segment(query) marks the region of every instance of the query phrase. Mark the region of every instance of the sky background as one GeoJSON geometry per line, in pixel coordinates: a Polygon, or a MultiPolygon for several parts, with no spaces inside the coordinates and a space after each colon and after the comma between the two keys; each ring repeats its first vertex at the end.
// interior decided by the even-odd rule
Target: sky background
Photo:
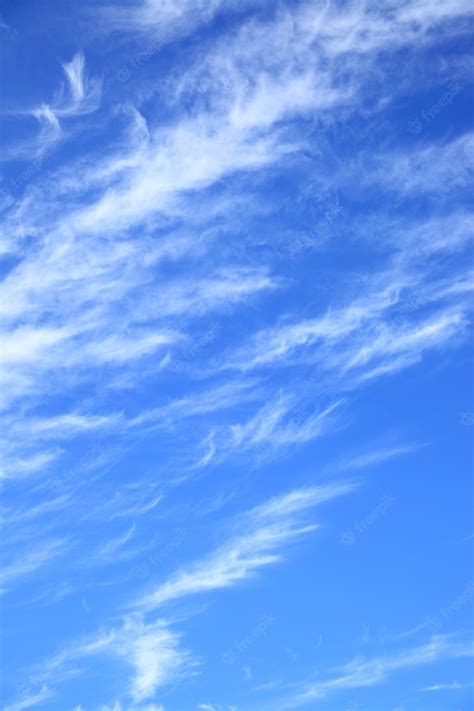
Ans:
{"type": "Polygon", "coordinates": [[[2,58],[0,236],[2,571],[0,575],[4,711],[35,708],[64,711],[473,711],[473,574],[472,219],[473,126],[472,57],[473,10],[469,0],[310,0],[137,0],[133,2],[4,0],[0,4],[2,58]]]}

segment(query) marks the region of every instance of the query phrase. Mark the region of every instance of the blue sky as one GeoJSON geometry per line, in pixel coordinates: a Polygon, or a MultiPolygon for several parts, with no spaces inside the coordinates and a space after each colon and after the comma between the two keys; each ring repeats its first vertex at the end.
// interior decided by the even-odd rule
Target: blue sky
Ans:
{"type": "Polygon", "coordinates": [[[2,529],[2,708],[7,711],[35,708],[63,711],[470,711],[473,707],[472,435],[474,426],[472,374],[472,9],[468,0],[309,1],[211,0],[75,1],[3,0],[1,7],[2,58],[1,307],[2,529]]]}

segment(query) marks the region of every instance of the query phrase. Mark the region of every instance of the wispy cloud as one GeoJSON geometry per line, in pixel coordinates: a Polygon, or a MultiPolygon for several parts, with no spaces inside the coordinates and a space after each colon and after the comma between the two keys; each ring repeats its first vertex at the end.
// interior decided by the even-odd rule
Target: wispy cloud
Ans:
{"type": "Polygon", "coordinates": [[[364,469],[367,467],[374,466],[392,459],[409,454],[419,449],[422,445],[419,443],[410,443],[410,444],[388,447],[377,449],[342,460],[335,468],[339,470],[364,469]]]}
{"type": "Polygon", "coordinates": [[[286,448],[307,443],[337,427],[337,413],[343,401],[334,402],[324,409],[315,411],[302,406],[295,395],[282,392],[258,409],[252,417],[243,423],[234,423],[227,426],[214,427],[202,443],[205,452],[196,464],[196,469],[221,461],[230,455],[241,452],[256,452],[259,459],[266,459],[286,448]]]}
{"type": "Polygon", "coordinates": [[[298,694],[287,703],[287,707],[291,708],[312,701],[324,698],[329,695],[345,689],[354,689],[373,686],[384,681],[396,672],[436,662],[441,659],[472,657],[474,653],[474,649],[471,644],[454,641],[447,636],[435,636],[430,641],[423,645],[402,651],[391,656],[377,657],[365,661],[357,659],[341,668],[338,673],[322,681],[310,682],[302,692],[298,694]]]}
{"type": "Polygon", "coordinates": [[[100,104],[101,94],[101,81],[95,78],[91,78],[87,75],[85,67],[85,58],[83,52],[77,52],[70,62],[63,63],[62,67],[66,80],[60,87],[50,103],[44,103],[28,112],[39,122],[39,132],[34,139],[30,139],[6,152],[4,159],[43,159],[53,146],[65,136],[65,132],[61,123],[63,119],[69,119],[91,113],[97,110],[100,104]]]}
{"type": "Polygon", "coordinates": [[[2,454],[2,462],[0,478],[11,478],[27,476],[39,471],[43,471],[62,454],[60,449],[46,451],[37,452],[29,456],[19,456],[14,453],[6,451],[2,454]]]}
{"type": "Polygon", "coordinates": [[[345,388],[344,378],[350,388],[356,382],[370,379],[405,368],[418,362],[427,351],[448,347],[453,341],[465,337],[468,320],[469,303],[467,299],[462,303],[457,300],[456,306],[441,308],[434,314],[393,319],[393,307],[397,304],[403,281],[397,279],[381,293],[359,299],[342,308],[330,312],[319,318],[276,326],[257,333],[250,343],[232,355],[224,367],[232,367],[244,371],[281,365],[296,364],[318,366],[326,379],[331,372],[339,387],[345,388]]]}
{"type": "MultiPolygon", "coordinates": [[[[196,28],[211,21],[223,5],[222,0],[212,0],[206,3],[202,0],[193,0],[189,3],[171,2],[163,4],[154,0],[141,0],[132,7],[123,7],[108,5],[100,9],[100,13],[104,20],[99,32],[107,33],[114,32],[142,33],[155,39],[157,49],[176,39],[191,32],[196,28]]],[[[231,11],[240,4],[231,0],[228,5],[231,11]]]]}
{"type": "MultiPolygon", "coordinates": [[[[193,674],[197,661],[181,645],[181,635],[171,630],[169,621],[162,619],[146,623],[144,615],[182,598],[230,587],[253,575],[263,568],[282,559],[280,549],[317,528],[316,524],[304,520],[310,509],[322,503],[354,491],[357,485],[348,481],[298,490],[276,497],[244,513],[234,521],[234,529],[227,541],[206,557],[188,568],[178,572],[157,588],[131,603],[134,613],[126,617],[120,627],[114,627],[82,640],[65,648],[37,671],[32,677],[39,683],[58,684],[78,660],[111,653],[123,659],[133,670],[128,686],[128,693],[136,702],[151,698],[156,690],[182,675],[193,674]]],[[[129,530],[120,540],[113,543],[112,547],[120,546],[132,535],[129,530]]]]}
{"type": "Polygon", "coordinates": [[[31,550],[27,551],[17,552],[18,558],[12,562],[4,565],[0,577],[0,583],[3,592],[7,591],[12,584],[44,567],[54,558],[64,553],[68,546],[68,541],[64,539],[60,540],[45,541],[31,550]]]}
{"type": "MultiPolygon", "coordinates": [[[[8,93],[28,108],[6,115],[22,123],[7,130],[6,175],[0,191],[0,338],[1,422],[9,440],[2,452],[3,519],[8,552],[1,585],[9,593],[32,580],[40,588],[27,598],[34,613],[39,605],[66,605],[80,589],[91,595],[77,605],[89,631],[72,609],[69,644],[53,621],[49,643],[62,650],[36,672],[34,693],[20,698],[10,711],[47,701],[53,690],[104,660],[101,711],[160,711],[157,693],[205,667],[206,645],[195,644],[203,661],[187,650],[187,619],[171,619],[170,613],[240,586],[285,559],[291,547],[319,528],[313,508],[356,490],[354,481],[314,485],[316,472],[364,471],[416,451],[428,428],[401,427],[390,405],[407,368],[419,384],[437,368],[463,358],[472,319],[473,274],[469,262],[473,223],[470,205],[473,135],[465,122],[471,69],[466,49],[473,12],[468,0],[402,0],[384,5],[362,1],[277,3],[217,0],[110,2],[102,0],[69,15],[55,10],[21,31],[30,6],[7,13],[9,27],[17,23],[21,46],[9,32],[7,59],[23,53],[42,79],[22,100],[17,59],[8,93]],[[146,583],[128,573],[128,560],[158,545],[187,517],[193,530],[186,543],[148,572],[146,583]],[[356,421],[355,402],[384,384],[384,413],[356,421]],[[282,495],[280,484],[295,473],[299,483],[282,495]],[[59,45],[85,48],[66,57],[59,45]],[[108,590],[105,607],[97,590],[108,590]],[[213,341],[200,345],[211,328],[213,341]],[[42,52],[45,35],[52,46],[42,52]]],[[[404,670],[472,654],[468,646],[443,636],[417,647],[353,661],[296,685],[292,703],[313,703],[341,690],[373,687],[404,670]]],[[[203,708],[231,708],[227,700],[193,695],[203,708]]],[[[90,711],[66,694],[57,703],[90,711]]],[[[258,684],[258,665],[252,661],[251,677],[258,684]]]]}
{"type": "Polygon", "coordinates": [[[185,597],[232,586],[257,572],[261,569],[280,560],[280,547],[315,529],[318,525],[305,523],[301,520],[301,516],[312,507],[324,501],[352,492],[356,485],[352,483],[340,483],[322,487],[314,487],[277,498],[268,504],[254,509],[247,514],[242,521],[245,532],[239,532],[203,560],[177,573],[157,588],[138,600],[136,604],[139,609],[146,610],[157,609],[166,603],[185,597]]]}
{"type": "Polygon", "coordinates": [[[165,621],[160,620],[147,624],[139,617],[131,617],[126,619],[120,627],[113,628],[94,637],[87,638],[74,645],[65,648],[45,665],[39,667],[33,678],[50,683],[59,682],[76,661],[93,658],[99,655],[114,656],[124,661],[131,670],[131,675],[125,690],[136,703],[154,696],[157,689],[168,684],[184,673],[191,674],[195,663],[187,652],[180,649],[180,635],[169,630],[165,621]]]}
{"type": "Polygon", "coordinates": [[[435,684],[431,686],[423,687],[422,691],[432,692],[441,691],[456,691],[464,689],[469,687],[473,685],[472,683],[460,683],[456,681],[450,683],[435,684]]]}
{"type": "Polygon", "coordinates": [[[26,694],[15,703],[5,706],[5,711],[22,711],[37,705],[41,705],[53,696],[53,692],[44,685],[39,692],[32,694],[26,694]]]}
{"type": "Polygon", "coordinates": [[[97,555],[100,559],[105,558],[109,558],[114,555],[130,540],[134,533],[136,528],[134,523],[130,528],[121,535],[115,538],[109,540],[104,543],[97,552],[97,555]]]}
{"type": "Polygon", "coordinates": [[[62,64],[63,69],[67,79],[68,85],[69,96],[65,97],[63,93],[58,96],[55,103],[55,112],[60,116],[77,115],[89,113],[96,110],[99,104],[101,88],[101,82],[88,76],[85,69],[85,58],[83,52],[77,52],[70,62],[62,64]]]}

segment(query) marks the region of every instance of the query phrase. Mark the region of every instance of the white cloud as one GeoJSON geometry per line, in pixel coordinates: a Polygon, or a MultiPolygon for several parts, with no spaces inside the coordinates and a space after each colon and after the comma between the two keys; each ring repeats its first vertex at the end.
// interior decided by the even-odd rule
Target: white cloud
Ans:
{"type": "Polygon", "coordinates": [[[99,711],[165,711],[164,705],[148,704],[136,706],[135,704],[132,706],[128,705],[123,705],[118,701],[112,706],[101,706],[99,711]]]}
{"type": "MultiPolygon", "coordinates": [[[[8,524],[39,520],[61,527],[65,507],[72,523],[80,509],[98,545],[91,557],[99,565],[127,556],[142,530],[140,522],[103,537],[93,526],[121,519],[164,518],[174,512],[167,490],[231,455],[301,446],[333,428],[347,391],[421,361],[427,352],[440,354],[466,337],[473,279],[460,260],[472,236],[472,220],[457,199],[469,183],[472,134],[428,144],[428,131],[405,150],[374,148],[376,137],[370,135],[357,163],[333,169],[331,134],[343,146],[350,119],[377,125],[384,107],[406,98],[407,79],[434,93],[451,71],[462,78],[463,68],[434,65],[432,73],[412,79],[416,62],[399,63],[399,51],[411,53],[466,34],[468,0],[416,0],[383,6],[362,2],[340,4],[305,2],[269,7],[248,17],[261,3],[145,0],[132,4],[93,9],[96,35],[107,34],[116,53],[102,55],[108,100],[115,106],[96,120],[90,115],[100,107],[102,83],[88,73],[82,51],[62,65],[66,82],[50,101],[26,112],[39,122],[39,134],[6,155],[39,158],[26,178],[14,181],[26,194],[8,205],[2,225],[6,271],[0,290],[2,350],[2,397],[13,444],[4,453],[6,485],[22,485],[21,478],[51,468],[68,443],[97,433],[118,440],[118,457],[132,437],[150,436],[159,453],[173,448],[183,459],[172,472],[153,467],[132,482],[111,477],[110,488],[90,487],[87,474],[97,461],[95,454],[63,477],[69,494],[6,510],[8,524]],[[304,191],[313,180],[313,202],[333,190],[369,195],[376,211],[381,200],[380,245],[364,209],[360,218],[349,212],[341,222],[342,237],[371,252],[365,274],[356,273],[360,252],[342,279],[325,290],[316,273],[312,284],[304,283],[304,255],[291,271],[284,251],[307,217],[280,218],[278,183],[286,190],[299,168],[304,191]],[[225,10],[228,22],[187,46],[168,72],[167,62],[147,62],[166,45],[208,25],[225,10]],[[219,314],[219,341],[182,371],[175,367],[184,348],[194,346],[210,314],[219,314]],[[90,140],[77,146],[81,156],[56,169],[42,165],[45,153],[74,132],[86,129],[90,140]],[[281,238],[284,250],[277,261],[262,255],[259,247],[281,238]],[[430,202],[429,219],[399,207],[412,200],[430,202]],[[110,71],[141,75],[137,85],[109,81],[110,71]],[[79,473],[85,498],[74,498],[74,476],[79,473]],[[301,300],[311,291],[312,304],[295,304],[291,288],[301,300]],[[453,273],[440,277],[447,260],[452,260],[453,273]],[[205,444],[199,459],[195,454],[196,440],[205,444]],[[405,305],[414,291],[416,304],[405,305]]],[[[299,489],[273,498],[232,521],[230,534],[206,554],[136,593],[130,608],[144,612],[113,623],[60,652],[40,674],[40,680],[57,683],[101,654],[130,669],[123,681],[133,702],[115,701],[112,711],[160,711],[161,707],[141,703],[178,678],[194,673],[195,662],[169,620],[153,619],[156,609],[244,582],[283,557],[289,545],[317,528],[309,508],[353,490],[354,483],[335,483],[299,489]]],[[[322,698],[333,691],[378,683],[396,671],[462,653],[464,647],[436,637],[430,644],[390,656],[354,662],[303,689],[301,698],[322,698]]],[[[47,540],[13,553],[3,579],[6,587],[42,569],[68,546],[64,539],[47,540]]],[[[362,469],[411,451],[409,446],[383,448],[350,458],[340,466],[362,469]]],[[[216,512],[227,497],[210,494],[208,511],[216,512]]],[[[335,262],[346,243],[329,243],[335,262]]],[[[19,534],[30,539],[39,531],[32,526],[19,534]]],[[[31,478],[35,495],[45,493],[36,479],[31,478]]],[[[44,685],[31,702],[51,692],[44,685]]],[[[26,708],[26,697],[10,709],[26,708]]]]}
{"type": "Polygon", "coordinates": [[[331,485],[306,489],[276,498],[269,503],[250,511],[244,518],[242,527],[245,532],[238,532],[204,559],[186,569],[179,571],[165,582],[138,600],[136,604],[139,609],[151,610],[161,607],[166,603],[188,596],[229,587],[256,573],[262,568],[279,561],[281,557],[279,550],[282,546],[315,529],[318,525],[302,523],[301,517],[308,509],[324,501],[349,493],[354,490],[355,485],[350,483],[339,483],[331,485]]]}
{"type": "Polygon", "coordinates": [[[68,541],[65,539],[47,540],[27,551],[14,551],[18,558],[10,563],[4,565],[0,574],[0,584],[3,592],[8,591],[9,587],[18,580],[38,571],[45,566],[53,559],[64,553],[68,547],[68,541]]]}
{"type": "Polygon", "coordinates": [[[357,659],[347,664],[326,680],[308,683],[304,689],[287,703],[288,707],[299,706],[305,703],[326,697],[330,694],[342,690],[368,687],[381,683],[396,672],[432,663],[442,659],[469,657],[474,656],[474,650],[471,644],[455,642],[446,636],[434,636],[430,641],[423,645],[402,651],[390,656],[378,657],[366,660],[357,659]]]}
{"type": "Polygon", "coordinates": [[[180,636],[170,631],[163,623],[159,622],[147,626],[130,621],[125,623],[121,636],[117,641],[117,651],[134,670],[130,693],[135,701],[140,701],[153,697],[157,689],[168,683],[187,668],[189,673],[191,663],[189,655],[179,648],[180,636]]]}
{"type": "MultiPolygon", "coordinates": [[[[180,635],[171,631],[165,621],[159,620],[152,623],[146,623],[138,616],[125,619],[121,627],[114,628],[64,649],[46,664],[39,668],[37,673],[32,678],[58,683],[67,676],[67,671],[74,662],[95,657],[99,655],[114,656],[124,661],[132,672],[127,683],[128,694],[137,703],[153,697],[158,689],[169,684],[184,675],[192,674],[196,663],[187,652],[180,647],[180,635]]],[[[117,701],[116,708],[122,708],[117,701]]]]}
{"type": "Polygon", "coordinates": [[[400,456],[410,454],[420,448],[421,444],[413,443],[411,444],[375,449],[366,453],[354,456],[341,461],[336,467],[338,470],[357,469],[364,469],[367,467],[374,466],[400,456]]]}
{"type": "Polygon", "coordinates": [[[162,688],[178,678],[183,674],[190,675],[196,663],[187,652],[180,647],[180,635],[170,630],[165,620],[157,620],[152,623],[145,623],[140,616],[133,616],[125,619],[120,627],[115,627],[84,639],[73,645],[64,648],[44,665],[40,666],[31,678],[43,682],[58,683],[65,678],[75,662],[103,655],[116,657],[123,660],[132,672],[127,683],[128,694],[137,703],[154,696],[158,688],[162,688]]]}
{"type": "MultiPolygon", "coordinates": [[[[287,364],[317,365],[326,379],[329,375],[344,389],[344,379],[351,388],[355,378],[357,383],[418,363],[427,351],[451,346],[465,337],[470,303],[461,293],[452,292],[452,305],[449,304],[449,293],[444,291],[448,304],[441,303],[433,313],[419,315],[415,310],[402,311],[400,316],[394,308],[400,300],[400,293],[405,283],[411,283],[409,273],[403,277],[396,273],[378,274],[369,288],[367,295],[317,318],[271,327],[258,332],[251,341],[225,360],[224,370],[230,367],[244,371],[287,364]],[[383,279],[387,285],[380,292],[380,283],[383,279]]],[[[430,296],[424,301],[429,304],[430,296]]]]}
{"type": "MultiPolygon", "coordinates": [[[[28,112],[21,113],[32,116],[39,122],[40,130],[36,137],[23,142],[5,152],[5,159],[26,159],[33,160],[32,169],[32,177],[38,171],[45,156],[68,132],[63,128],[61,121],[94,112],[99,108],[101,96],[101,80],[94,78],[89,78],[85,69],[85,60],[83,52],[77,52],[70,62],[63,63],[62,67],[66,78],[66,84],[61,86],[50,103],[44,103],[28,112]]],[[[20,185],[26,181],[19,179],[20,185]]]]}
{"type": "Polygon", "coordinates": [[[22,711],[37,705],[42,704],[53,696],[53,692],[44,685],[37,693],[27,694],[22,697],[16,702],[4,707],[4,711],[22,711]]]}
{"type": "Polygon", "coordinates": [[[58,101],[58,105],[55,110],[58,115],[75,115],[87,113],[94,111],[98,108],[100,97],[101,84],[98,80],[89,78],[86,73],[85,68],[85,60],[83,52],[77,52],[71,61],[62,65],[63,69],[68,81],[70,96],[69,102],[62,104],[58,101]]]}
{"type": "Polygon", "coordinates": [[[330,428],[334,428],[337,418],[335,414],[342,403],[339,401],[331,404],[324,409],[315,411],[303,407],[296,396],[282,392],[258,409],[256,413],[245,422],[214,427],[202,443],[206,450],[195,466],[199,468],[220,461],[234,453],[257,451],[258,459],[266,459],[282,449],[295,445],[301,445],[325,434],[330,428]]]}
{"type": "MultiPolygon", "coordinates": [[[[97,635],[87,637],[63,649],[45,664],[39,667],[31,679],[41,683],[58,683],[72,673],[74,662],[99,655],[113,655],[124,660],[131,669],[131,676],[128,683],[128,693],[136,703],[153,697],[157,690],[183,676],[193,675],[197,662],[181,645],[181,635],[170,629],[170,623],[163,618],[147,623],[142,613],[153,611],[167,603],[188,596],[228,587],[254,574],[260,569],[281,559],[280,548],[318,527],[314,524],[305,523],[304,518],[309,509],[321,503],[352,492],[357,485],[348,481],[296,490],[273,499],[245,513],[235,521],[235,531],[228,540],[204,559],[177,573],[152,592],[131,604],[137,612],[125,618],[121,626],[102,630],[97,635]]],[[[111,545],[113,550],[127,542],[133,532],[133,528],[111,545]]]]}
{"type": "Polygon", "coordinates": [[[0,478],[13,478],[27,476],[38,472],[45,471],[49,465],[56,461],[63,451],[58,448],[54,450],[39,451],[29,456],[17,455],[16,452],[10,452],[6,451],[2,452],[0,474],[0,478]]]}
{"type": "Polygon", "coordinates": [[[430,692],[433,691],[455,691],[460,690],[469,686],[472,686],[472,684],[462,684],[456,681],[451,683],[439,684],[435,684],[431,686],[425,687],[421,690],[430,692]]]}
{"type": "Polygon", "coordinates": [[[52,436],[59,439],[66,438],[82,433],[94,431],[98,429],[113,429],[120,426],[122,417],[120,413],[115,413],[108,415],[88,415],[77,412],[73,412],[65,414],[28,420],[24,419],[20,422],[15,423],[12,428],[14,432],[27,433],[32,437],[39,439],[46,439],[52,436]]]}
{"type": "Polygon", "coordinates": [[[106,558],[113,557],[117,552],[121,548],[130,540],[134,533],[136,528],[134,523],[125,533],[117,537],[104,542],[98,551],[96,555],[100,558],[106,558]]]}
{"type": "MultiPolygon", "coordinates": [[[[142,40],[144,36],[149,36],[150,46],[146,46],[144,50],[146,60],[147,52],[157,52],[169,43],[177,39],[182,38],[204,25],[209,24],[224,6],[227,13],[250,4],[247,0],[228,0],[224,3],[220,0],[188,0],[184,3],[180,0],[172,0],[165,3],[155,0],[140,0],[132,6],[118,6],[110,4],[98,9],[94,8],[94,22],[98,12],[102,20],[96,31],[107,34],[118,32],[128,34],[132,37],[138,34],[142,40]]],[[[137,61],[140,57],[140,51],[136,56],[137,61]]]]}

